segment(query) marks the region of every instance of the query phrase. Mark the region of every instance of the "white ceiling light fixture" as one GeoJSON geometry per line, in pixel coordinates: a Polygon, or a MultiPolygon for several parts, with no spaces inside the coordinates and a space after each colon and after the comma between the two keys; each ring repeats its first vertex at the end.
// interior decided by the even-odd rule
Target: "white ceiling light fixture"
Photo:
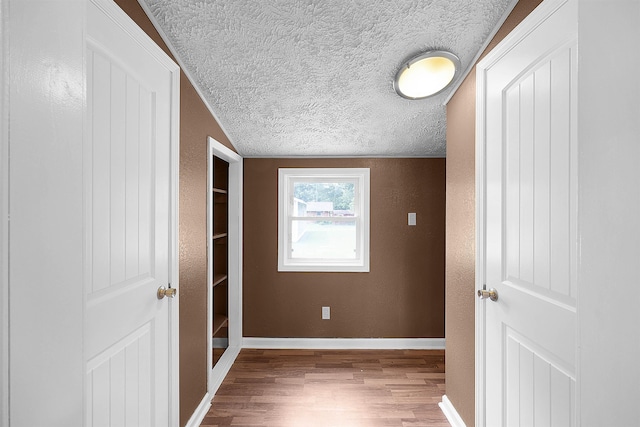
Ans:
{"type": "Polygon", "coordinates": [[[394,82],[394,88],[399,95],[405,98],[414,100],[426,98],[437,94],[449,86],[459,72],[460,66],[460,61],[457,56],[449,52],[436,50],[423,53],[404,62],[400,69],[397,73],[394,82]]]}

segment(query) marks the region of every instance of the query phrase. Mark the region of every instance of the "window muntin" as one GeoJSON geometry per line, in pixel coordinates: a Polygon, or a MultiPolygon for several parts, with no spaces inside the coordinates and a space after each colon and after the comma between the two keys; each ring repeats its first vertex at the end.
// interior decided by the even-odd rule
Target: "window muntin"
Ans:
{"type": "Polygon", "coordinates": [[[354,271],[365,272],[369,271],[369,169],[363,168],[324,168],[304,169],[283,168],[279,170],[279,216],[278,271],[354,271]]]}

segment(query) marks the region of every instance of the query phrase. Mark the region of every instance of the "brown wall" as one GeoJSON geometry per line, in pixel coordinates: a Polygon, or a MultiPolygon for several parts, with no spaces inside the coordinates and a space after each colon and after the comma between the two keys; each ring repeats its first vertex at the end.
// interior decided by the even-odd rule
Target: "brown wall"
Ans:
{"type": "Polygon", "coordinates": [[[243,279],[244,317],[244,337],[330,337],[353,338],[386,337],[444,337],[444,247],[445,159],[244,159],[244,275],[243,279]],[[370,273],[321,273],[277,272],[277,176],[279,167],[369,167],[371,172],[370,273]],[[321,306],[331,306],[331,320],[321,320],[321,306]],[[417,212],[417,226],[407,226],[408,212],[417,212]]]}
{"type": "MultiPolygon", "coordinates": [[[[475,246],[475,103],[476,78],[474,67],[447,106],[447,117],[446,240],[446,394],[468,427],[475,424],[475,246]]],[[[482,55],[483,57],[538,5],[542,0],[520,0],[501,28],[482,55]]]]}
{"type": "MultiPolygon", "coordinates": [[[[207,352],[207,269],[206,228],[207,136],[211,136],[229,148],[234,148],[183,72],[181,72],[180,97],[180,198],[179,202],[180,218],[179,230],[180,272],[180,424],[184,426],[206,393],[208,369],[207,352]]],[[[169,56],[173,57],[145,13],[136,0],[116,0],[116,2],[169,56]]]]}

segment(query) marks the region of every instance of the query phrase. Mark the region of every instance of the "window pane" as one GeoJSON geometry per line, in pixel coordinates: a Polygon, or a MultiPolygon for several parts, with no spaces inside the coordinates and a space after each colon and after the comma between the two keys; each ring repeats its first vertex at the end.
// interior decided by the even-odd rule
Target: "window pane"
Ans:
{"type": "Polygon", "coordinates": [[[337,222],[329,220],[319,220],[315,221],[301,220],[294,220],[292,223],[292,247],[291,258],[298,259],[356,259],[356,221],[337,222]]]}
{"type": "Polygon", "coordinates": [[[355,203],[355,182],[301,182],[299,181],[294,183],[294,209],[293,216],[316,217],[349,216],[353,216],[356,208],[355,203]]]}

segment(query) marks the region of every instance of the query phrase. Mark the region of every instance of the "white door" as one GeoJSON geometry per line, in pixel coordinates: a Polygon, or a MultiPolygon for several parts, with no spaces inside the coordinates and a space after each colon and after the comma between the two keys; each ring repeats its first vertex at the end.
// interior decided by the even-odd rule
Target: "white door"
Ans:
{"type": "Polygon", "coordinates": [[[478,136],[479,170],[479,263],[478,286],[497,291],[497,302],[490,299],[478,300],[478,325],[484,325],[478,336],[480,365],[479,370],[479,426],[575,426],[576,375],[577,167],[576,110],[577,68],[577,0],[547,0],[480,63],[478,68],[479,94],[478,136]]]}
{"type": "Polygon", "coordinates": [[[176,66],[110,1],[89,1],[87,13],[86,66],[87,78],[87,130],[84,149],[85,215],[85,294],[86,426],[168,426],[175,414],[170,414],[171,373],[177,366],[177,360],[171,360],[170,334],[173,310],[177,310],[177,301],[157,297],[158,287],[168,287],[172,282],[171,223],[171,145],[177,111],[172,108],[177,95],[176,66]]]}

